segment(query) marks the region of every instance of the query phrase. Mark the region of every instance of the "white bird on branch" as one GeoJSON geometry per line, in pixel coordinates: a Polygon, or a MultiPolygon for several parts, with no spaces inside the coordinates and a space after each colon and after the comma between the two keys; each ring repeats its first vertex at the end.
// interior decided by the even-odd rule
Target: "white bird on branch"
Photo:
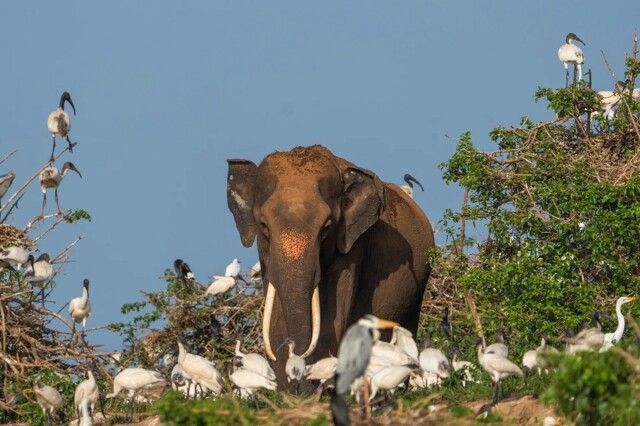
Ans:
{"type": "Polygon", "coordinates": [[[76,113],[75,107],[69,93],[65,91],[61,96],[58,108],[49,114],[47,122],[48,129],[53,138],[53,145],[50,162],[54,162],[54,154],[56,142],[56,135],[66,138],[69,145],[69,152],[71,152],[76,143],[72,143],[68,137],[71,127],[71,123],[69,114],[64,109],[65,102],[67,102],[72,106],[75,117],[76,113]]]}
{"type": "Polygon", "coordinates": [[[54,188],[55,199],[57,210],[57,215],[61,215],[63,213],[59,207],[58,192],[59,187],[68,170],[72,170],[78,174],[82,178],[81,174],[72,162],[64,162],[61,173],[56,166],[50,165],[45,168],[40,172],[39,177],[40,186],[43,194],[43,201],[41,214],[37,217],[41,219],[44,218],[44,210],[46,205],[47,199],[46,195],[47,189],[54,188]]]}
{"type": "Polygon", "coordinates": [[[89,280],[84,278],[83,283],[83,289],[82,296],[74,298],[70,301],[69,306],[69,313],[73,321],[73,329],[72,331],[75,335],[75,323],[82,323],[83,329],[84,330],[86,326],[86,322],[88,317],[91,313],[91,304],[89,298],[89,280]]]}

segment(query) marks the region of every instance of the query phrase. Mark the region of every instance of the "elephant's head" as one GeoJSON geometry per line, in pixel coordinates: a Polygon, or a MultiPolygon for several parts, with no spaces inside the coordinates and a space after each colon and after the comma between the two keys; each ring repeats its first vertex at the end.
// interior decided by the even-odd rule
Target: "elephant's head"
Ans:
{"type": "Polygon", "coordinates": [[[266,352],[271,359],[276,359],[273,349],[282,342],[274,342],[270,336],[272,315],[275,298],[281,303],[286,329],[282,332],[295,341],[295,347],[300,348],[304,357],[313,353],[320,333],[320,315],[319,288],[322,267],[328,264],[336,254],[349,252],[355,241],[377,221],[384,206],[384,186],[376,175],[335,156],[323,146],[299,147],[287,152],[277,152],[267,156],[259,167],[247,160],[229,160],[228,183],[228,204],[232,212],[244,246],[250,247],[257,235],[259,256],[261,261],[263,280],[267,287],[263,327],[263,335],[266,352]]]}

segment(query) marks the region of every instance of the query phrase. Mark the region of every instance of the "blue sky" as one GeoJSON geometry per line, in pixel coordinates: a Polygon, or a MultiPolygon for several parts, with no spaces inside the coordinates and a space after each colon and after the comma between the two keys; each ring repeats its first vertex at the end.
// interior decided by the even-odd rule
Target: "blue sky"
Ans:
{"type": "MultiPolygon", "coordinates": [[[[63,2],[1,2],[0,11],[3,93],[0,105],[0,158],[17,148],[18,152],[0,167],[0,173],[16,170],[15,189],[47,161],[52,147],[45,120],[65,89],[71,93],[78,115],[72,118],[72,140],[80,142],[74,151],[57,162],[72,161],[84,176],[68,175],[59,191],[61,208],[81,208],[92,214],[93,222],[61,226],[41,241],[40,250],[56,254],[80,234],[84,236],[56,281],[53,310],[80,294],[83,277],[91,279],[93,311],[88,327],[126,320],[120,313],[121,304],[141,300],[140,290],[160,290],[165,283],[157,278],[179,257],[185,259],[203,283],[237,257],[249,268],[257,259],[256,248],[243,248],[226,203],[227,158],[245,158],[258,163],[270,152],[319,143],[346,159],[374,171],[384,180],[401,184],[404,173],[412,173],[426,188],[414,198],[435,223],[446,208],[459,209],[462,191],[444,184],[438,166],[454,153],[456,136],[471,130],[475,144],[490,150],[487,133],[497,125],[516,125],[525,114],[538,121],[553,118],[544,105],[533,102],[535,88],[564,86],[564,70],[556,54],[568,31],[576,33],[585,43],[586,69],[592,68],[594,89],[611,90],[612,82],[599,50],[604,50],[615,72],[622,76],[625,52],[631,52],[633,32],[640,16],[640,1],[619,2],[617,8],[606,2],[513,1],[193,2],[160,1],[63,2]]],[[[8,222],[21,228],[40,211],[42,195],[35,181],[8,222]]],[[[118,350],[121,338],[115,334],[100,332],[89,335],[90,341],[118,350]]],[[[47,213],[55,209],[51,193],[47,213]]]]}

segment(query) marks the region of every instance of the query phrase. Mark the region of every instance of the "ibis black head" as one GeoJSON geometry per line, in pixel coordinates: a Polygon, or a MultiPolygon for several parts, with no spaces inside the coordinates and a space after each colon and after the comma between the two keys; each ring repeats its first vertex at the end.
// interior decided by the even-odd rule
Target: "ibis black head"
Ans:
{"type": "Polygon", "coordinates": [[[89,290],[89,280],[85,278],[83,281],[83,287],[88,290],[89,290]]]}
{"type": "Polygon", "coordinates": [[[404,177],[405,182],[409,185],[409,187],[413,188],[413,183],[416,183],[421,189],[424,193],[424,189],[420,182],[415,179],[414,177],[409,174],[405,174],[404,177]]]}
{"type": "Polygon", "coordinates": [[[569,33],[566,37],[566,43],[569,44],[570,44],[571,40],[580,41],[578,42],[582,43],[585,47],[586,45],[578,36],[573,33],[569,33]]]}
{"type": "Polygon", "coordinates": [[[65,101],[69,103],[72,107],[74,112],[74,115],[76,115],[76,110],[70,95],[70,94],[66,91],[62,93],[60,100],[59,107],[64,111],[64,107],[65,101]]]}
{"type": "Polygon", "coordinates": [[[37,261],[46,261],[48,263],[50,262],[50,258],[48,254],[49,253],[43,253],[38,257],[37,261]]]}
{"type": "Polygon", "coordinates": [[[75,172],[82,178],[82,176],[81,174],[74,164],[70,162],[65,162],[63,165],[62,170],[61,172],[63,176],[65,175],[67,170],[72,170],[75,172]]]}

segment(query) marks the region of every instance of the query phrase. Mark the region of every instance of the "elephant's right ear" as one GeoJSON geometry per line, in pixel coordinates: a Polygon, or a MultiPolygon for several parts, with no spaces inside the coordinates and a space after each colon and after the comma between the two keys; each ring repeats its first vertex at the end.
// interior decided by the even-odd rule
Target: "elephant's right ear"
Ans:
{"type": "Polygon", "coordinates": [[[227,194],[228,206],[233,214],[243,245],[246,247],[252,246],[257,232],[257,225],[253,215],[254,193],[254,185],[257,172],[257,167],[252,161],[241,159],[228,159],[227,194]]]}

